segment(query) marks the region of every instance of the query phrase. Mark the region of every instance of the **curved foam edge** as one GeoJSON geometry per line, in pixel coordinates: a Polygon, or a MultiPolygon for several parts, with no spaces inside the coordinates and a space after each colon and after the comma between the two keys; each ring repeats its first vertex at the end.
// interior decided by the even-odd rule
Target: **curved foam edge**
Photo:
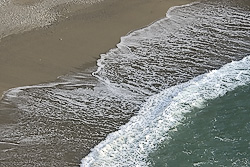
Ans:
{"type": "Polygon", "coordinates": [[[71,82],[56,82],[54,83],[48,83],[36,85],[29,86],[25,86],[14,88],[12,88],[4,92],[2,96],[2,99],[5,98],[17,97],[18,96],[17,94],[23,90],[25,89],[40,88],[44,88],[53,87],[59,85],[71,84],[69,83],[71,82]]]}
{"type": "MultiPolygon", "coordinates": [[[[167,12],[165,17],[150,24],[137,30],[131,31],[125,36],[124,36],[120,38],[120,42],[116,45],[117,47],[112,49],[108,52],[105,54],[101,54],[99,59],[97,61],[97,65],[98,67],[96,71],[91,74],[108,85],[109,84],[111,83],[108,78],[104,78],[100,76],[98,76],[98,74],[101,70],[105,68],[105,58],[109,57],[113,54],[111,53],[119,52],[119,50],[125,51],[126,50],[130,51],[129,50],[126,40],[131,38],[132,36],[137,34],[143,31],[146,31],[150,29],[154,26],[159,23],[160,24],[161,22],[171,18],[171,13],[174,9],[179,8],[195,5],[201,3],[198,1],[196,1],[191,3],[183,5],[170,7],[167,12]]],[[[133,43],[133,46],[138,45],[135,43],[133,43]]],[[[131,44],[130,42],[129,44],[131,44]]]]}
{"type": "Polygon", "coordinates": [[[155,95],[148,99],[139,112],[137,116],[132,117],[131,120],[117,131],[108,135],[106,139],[92,149],[89,155],[82,159],[81,163],[81,167],[96,166],[122,166],[148,166],[147,157],[151,151],[157,148],[157,145],[167,138],[167,132],[179,124],[185,113],[189,112],[195,107],[202,108],[204,103],[208,100],[217,98],[236,88],[250,83],[250,55],[239,61],[235,61],[225,65],[221,68],[199,76],[185,83],[174,86],[165,90],[160,93],[155,95]]]}
{"type": "Polygon", "coordinates": [[[170,7],[166,14],[166,17],[169,18],[171,17],[171,14],[170,14],[174,9],[179,8],[187,7],[197,4],[201,3],[199,2],[201,1],[196,1],[188,4],[177,6],[170,7]]]}

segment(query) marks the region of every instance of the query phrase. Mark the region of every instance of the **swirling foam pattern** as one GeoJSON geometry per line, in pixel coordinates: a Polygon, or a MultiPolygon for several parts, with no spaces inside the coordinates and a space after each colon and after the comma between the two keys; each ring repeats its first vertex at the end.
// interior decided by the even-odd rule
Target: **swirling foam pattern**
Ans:
{"type": "Polygon", "coordinates": [[[7,141],[21,145],[14,151],[8,151],[0,154],[2,161],[6,166],[25,165],[25,160],[29,157],[29,163],[35,165],[40,162],[45,166],[72,166],[71,161],[76,157],[83,157],[95,146],[102,141],[82,162],[84,166],[110,166],[128,166],[132,164],[140,166],[145,165],[148,152],[156,146],[158,142],[166,138],[166,132],[179,123],[184,113],[188,112],[193,106],[200,106],[204,100],[214,98],[224,94],[238,86],[249,82],[249,57],[245,58],[250,52],[250,13],[248,9],[234,6],[227,2],[207,1],[173,8],[169,10],[166,17],[145,28],[135,31],[122,38],[117,47],[102,55],[97,63],[98,67],[72,75],[62,77],[53,83],[16,88],[8,91],[3,98],[1,104],[18,107],[18,123],[8,128],[3,128],[0,132],[0,141],[7,141]],[[41,155],[39,159],[35,159],[36,155],[41,155]],[[68,161],[69,155],[74,156],[68,161]],[[108,133],[115,132],[107,137],[108,133]]]}
{"type": "Polygon", "coordinates": [[[160,93],[149,98],[140,110],[137,116],[132,117],[129,123],[124,126],[122,126],[120,130],[109,135],[106,139],[93,149],[91,153],[87,157],[82,160],[82,166],[124,166],[147,166],[149,165],[146,160],[149,153],[156,148],[161,141],[165,140],[169,131],[179,124],[184,114],[189,112],[195,108],[202,108],[204,102],[222,96],[228,92],[231,91],[240,86],[245,85],[250,83],[250,56],[249,56],[240,61],[230,63],[217,70],[211,71],[211,72],[197,77],[188,82],[174,86],[165,90],[160,93]]]}

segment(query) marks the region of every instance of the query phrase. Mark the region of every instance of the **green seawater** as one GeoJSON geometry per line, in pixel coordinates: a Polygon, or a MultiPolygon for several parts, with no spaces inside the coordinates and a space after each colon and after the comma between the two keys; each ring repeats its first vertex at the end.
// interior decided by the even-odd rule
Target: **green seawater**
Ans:
{"type": "Polygon", "coordinates": [[[157,150],[150,154],[148,159],[154,167],[187,167],[191,166],[202,167],[229,167],[233,166],[238,167],[246,167],[250,166],[250,85],[240,87],[233,91],[228,93],[222,97],[206,102],[205,107],[201,109],[194,109],[191,113],[187,114],[185,120],[173,130],[169,132],[169,138],[162,143],[157,150]]]}

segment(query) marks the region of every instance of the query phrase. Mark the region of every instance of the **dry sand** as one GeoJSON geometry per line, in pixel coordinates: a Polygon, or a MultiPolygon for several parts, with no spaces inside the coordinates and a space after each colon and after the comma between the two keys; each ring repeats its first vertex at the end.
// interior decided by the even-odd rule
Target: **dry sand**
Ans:
{"type": "MultiPolygon", "coordinates": [[[[2,92],[14,87],[36,84],[55,80],[58,76],[77,71],[78,67],[83,67],[94,66],[101,53],[107,52],[110,48],[114,48],[117,43],[119,43],[120,37],[126,35],[129,31],[141,28],[160,18],[164,17],[169,7],[182,4],[189,3],[191,0],[106,0],[103,2],[81,10],[81,6],[70,6],[71,13],[64,13],[64,17],[49,27],[36,29],[28,32],[9,36],[1,40],[0,45],[0,97],[2,92]]],[[[24,4],[31,1],[23,0],[24,4]]],[[[63,10],[63,6],[58,10],[63,10]]]]}

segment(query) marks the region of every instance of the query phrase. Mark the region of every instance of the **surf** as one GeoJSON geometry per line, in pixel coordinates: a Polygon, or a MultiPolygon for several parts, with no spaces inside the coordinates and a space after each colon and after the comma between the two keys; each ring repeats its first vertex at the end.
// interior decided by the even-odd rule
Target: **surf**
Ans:
{"type": "Polygon", "coordinates": [[[205,102],[222,96],[240,86],[246,85],[250,83],[250,55],[242,60],[229,63],[218,70],[214,70],[206,74],[197,77],[185,83],[177,85],[165,90],[160,93],[149,98],[140,110],[137,116],[132,117],[128,123],[121,127],[119,131],[109,134],[107,138],[93,149],[89,155],[82,160],[82,167],[93,166],[108,166],[112,163],[112,166],[148,166],[147,156],[151,152],[156,149],[158,145],[168,137],[168,132],[172,130],[181,123],[181,121],[186,113],[190,112],[193,108],[202,108],[205,102]]]}

